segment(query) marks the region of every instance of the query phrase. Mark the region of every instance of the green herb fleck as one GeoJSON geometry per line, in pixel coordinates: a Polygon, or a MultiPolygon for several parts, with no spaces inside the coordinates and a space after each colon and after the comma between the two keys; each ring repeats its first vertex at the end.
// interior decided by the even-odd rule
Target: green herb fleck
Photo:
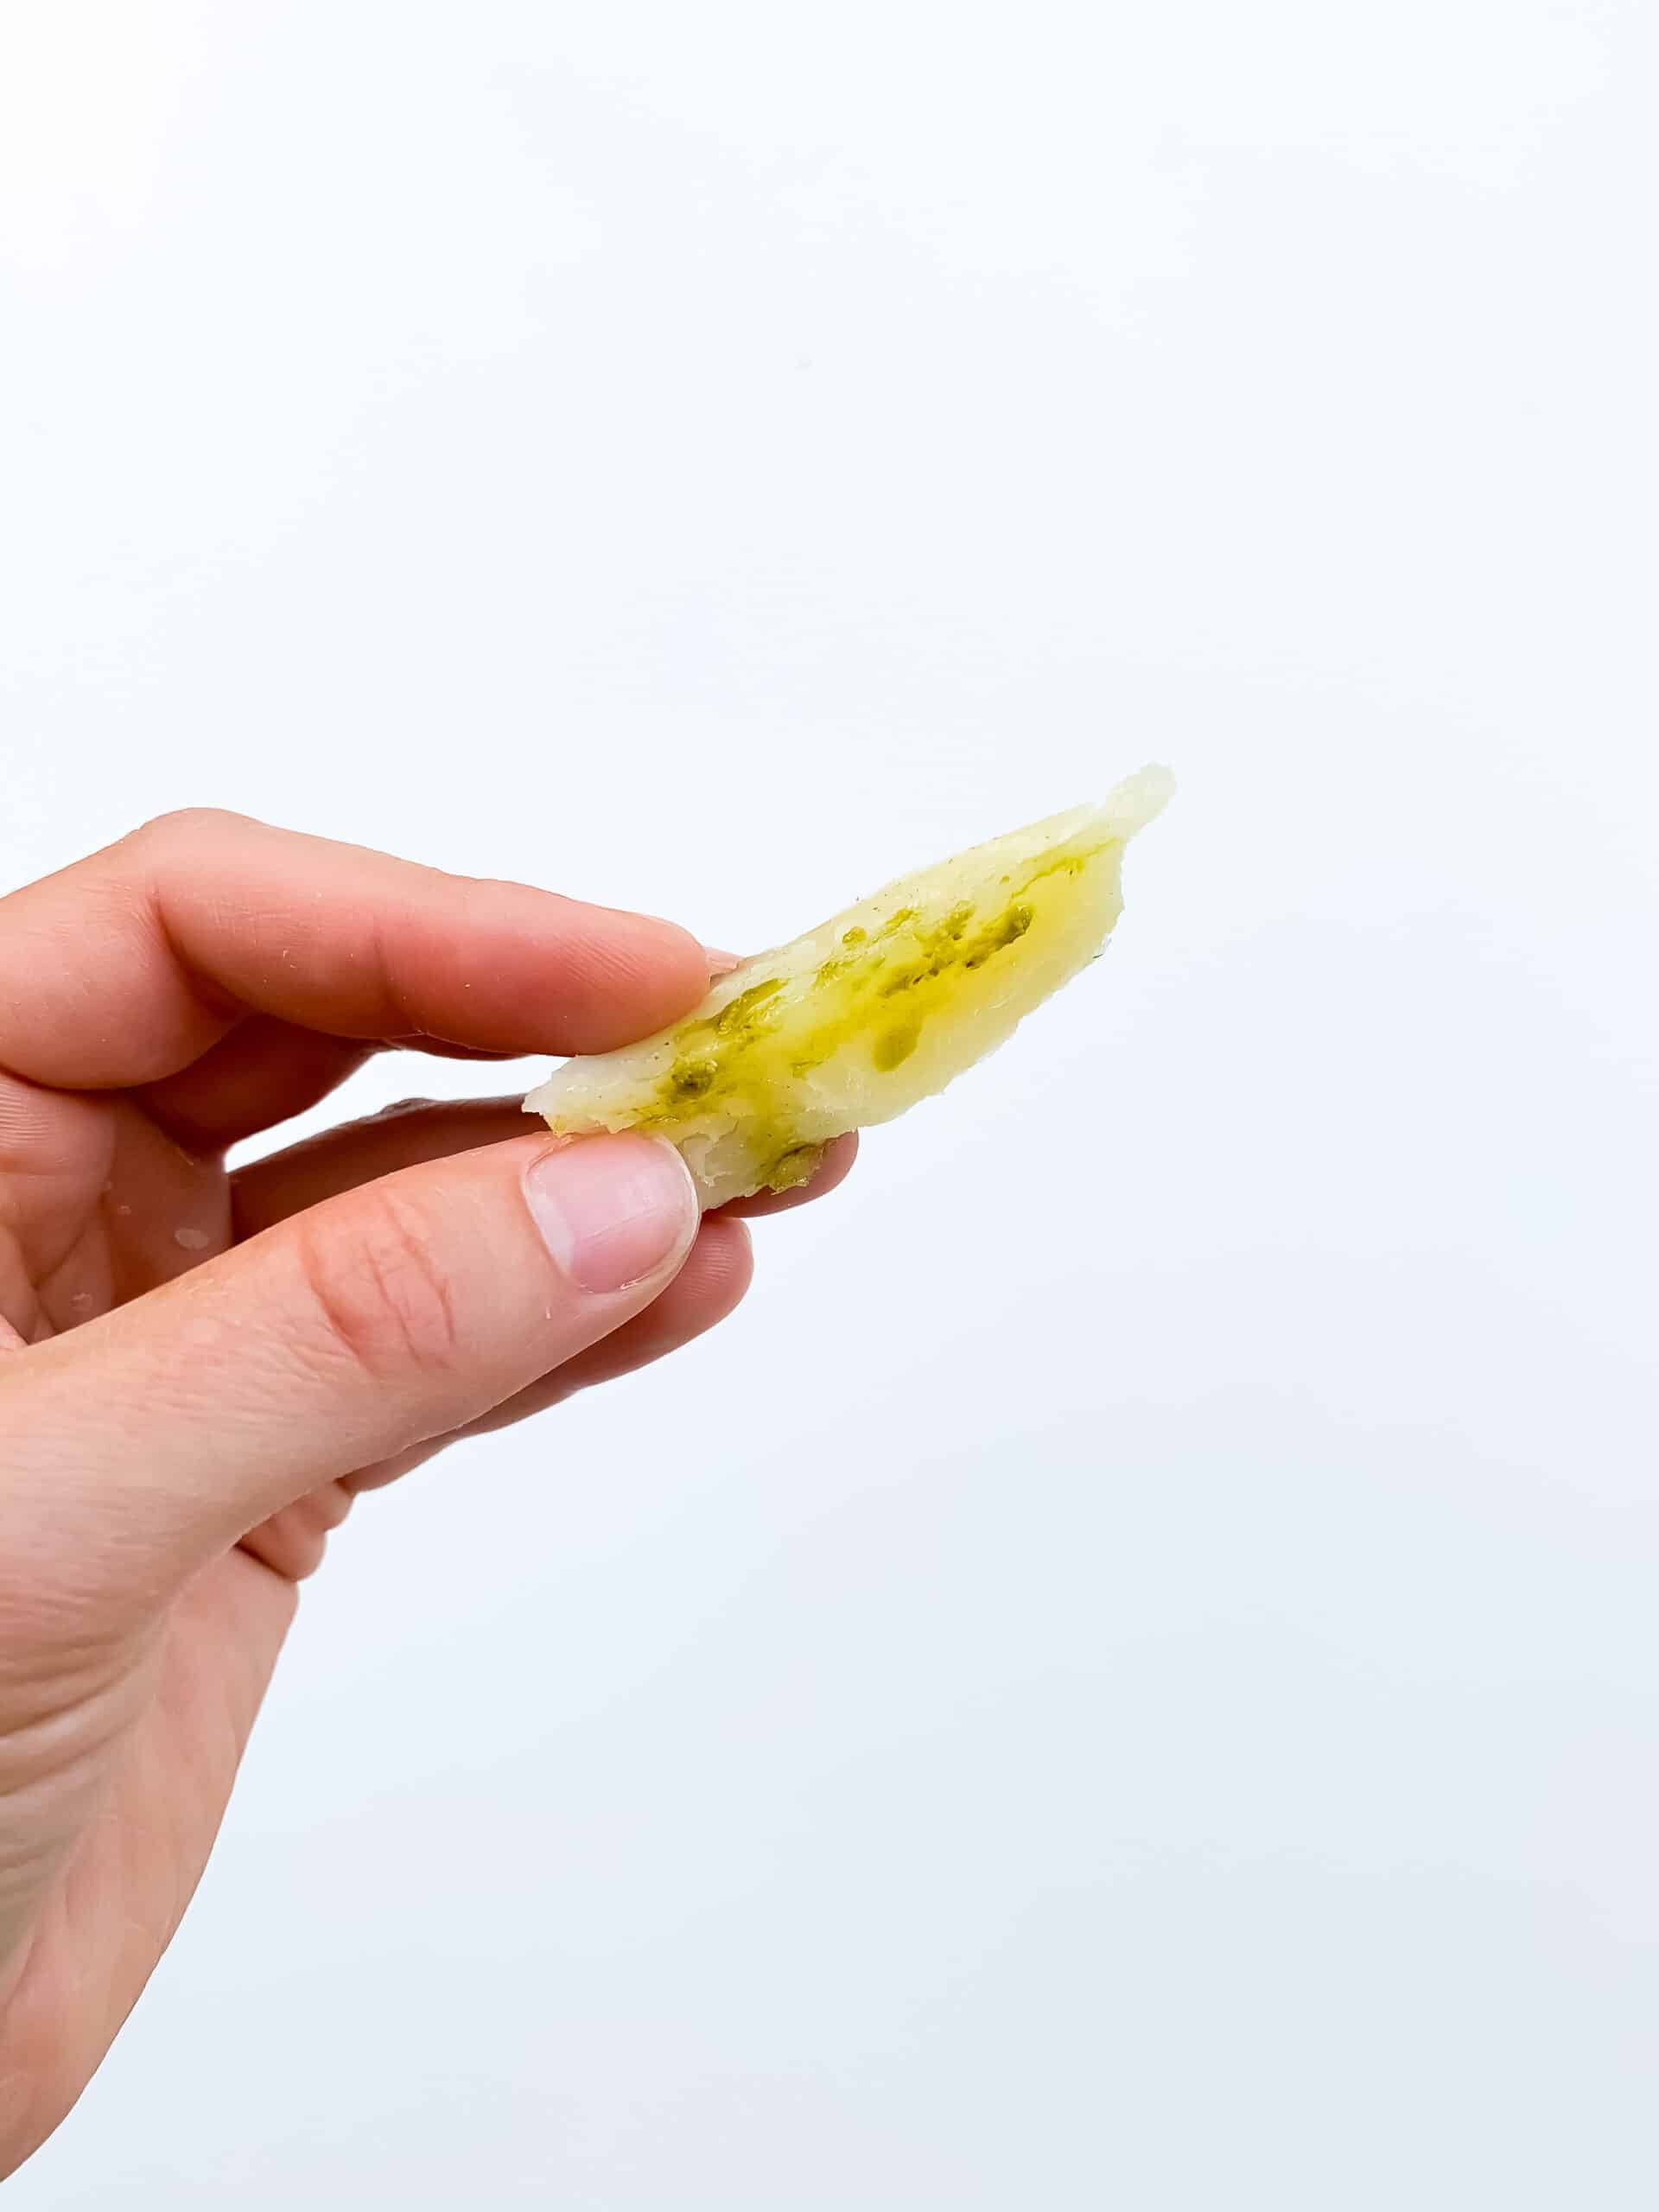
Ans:
{"type": "Polygon", "coordinates": [[[872,1049],[873,1064],[879,1071],[886,1072],[896,1068],[913,1052],[918,1041],[921,1026],[919,1019],[893,1026],[878,1036],[872,1049]]]}

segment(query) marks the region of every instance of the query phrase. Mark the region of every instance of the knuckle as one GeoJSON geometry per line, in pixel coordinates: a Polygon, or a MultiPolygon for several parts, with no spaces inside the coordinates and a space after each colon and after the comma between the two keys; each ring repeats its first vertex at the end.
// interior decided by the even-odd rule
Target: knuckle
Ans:
{"type": "Polygon", "coordinates": [[[378,1381],[408,1377],[414,1372],[454,1370],[464,1361],[466,1347],[453,1290],[433,1252],[420,1211],[391,1191],[362,1193],[334,1222],[324,1216],[296,1224],[299,1264],[319,1332],[327,1348],[378,1381]]]}
{"type": "Polygon", "coordinates": [[[431,1110],[438,1103],[431,1097],[414,1096],[392,1103],[362,1118],[359,1126],[366,1128],[426,1113],[431,1110]]]}
{"type": "Polygon", "coordinates": [[[283,1509],[242,1537],[239,1548],[262,1562],[281,1579],[296,1584],[308,1578],[319,1568],[326,1554],[328,1537],[345,1521],[353,1503],[352,1494],[339,1482],[331,1482],[283,1509]]]}
{"type": "Polygon", "coordinates": [[[129,841],[148,849],[199,849],[228,830],[244,824],[248,818],[232,810],[208,807],[188,807],[166,811],[146,821],[132,833],[129,841]]]}

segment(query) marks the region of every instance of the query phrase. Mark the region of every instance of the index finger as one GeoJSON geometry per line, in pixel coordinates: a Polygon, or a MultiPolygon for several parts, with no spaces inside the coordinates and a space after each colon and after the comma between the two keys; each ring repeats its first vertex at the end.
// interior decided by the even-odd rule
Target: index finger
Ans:
{"type": "Polygon", "coordinates": [[[646,1034],[687,1010],[707,989],[708,969],[698,941],[669,922],[575,901],[523,884],[458,877],[357,847],[281,830],[238,815],[204,810],[162,817],[107,849],[0,899],[0,1064],[40,1084],[98,1089],[156,1082],[190,1065],[251,1010],[348,1039],[426,1036],[484,1051],[518,1054],[599,1052],[646,1034]]]}

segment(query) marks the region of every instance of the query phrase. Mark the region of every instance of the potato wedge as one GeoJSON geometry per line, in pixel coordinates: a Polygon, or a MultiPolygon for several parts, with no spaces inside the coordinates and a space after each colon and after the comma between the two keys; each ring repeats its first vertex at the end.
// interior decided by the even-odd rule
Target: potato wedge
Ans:
{"type": "Polygon", "coordinates": [[[560,1135],[639,1128],[664,1135],[683,1153],[708,1206],[806,1181],[830,1138],[893,1118],[941,1088],[1007,1038],[1022,1017],[1096,956],[1121,912],[1120,867],[1124,842],[1163,808],[1173,787],[1167,770],[1149,766],[1121,784],[1101,803],[1047,819],[902,878],[791,944],[750,959],[717,982],[691,1015],[631,1047],[567,1061],[524,1100],[560,1135]]]}

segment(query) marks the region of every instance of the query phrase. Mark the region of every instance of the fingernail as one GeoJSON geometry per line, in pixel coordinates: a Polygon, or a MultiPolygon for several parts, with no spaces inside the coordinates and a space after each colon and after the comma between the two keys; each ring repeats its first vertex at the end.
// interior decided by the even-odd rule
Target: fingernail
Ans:
{"type": "Polygon", "coordinates": [[[525,1199],[537,1226],[560,1270],[582,1290],[600,1294],[619,1292],[652,1276],[688,1249],[698,1227],[698,1206],[690,1175],[677,1153],[662,1140],[631,1135],[599,1135],[545,1152],[531,1163],[524,1176],[525,1199]]]}
{"type": "Polygon", "coordinates": [[[741,957],[717,948],[703,947],[704,955],[711,981],[732,972],[742,963],[741,957]]]}

